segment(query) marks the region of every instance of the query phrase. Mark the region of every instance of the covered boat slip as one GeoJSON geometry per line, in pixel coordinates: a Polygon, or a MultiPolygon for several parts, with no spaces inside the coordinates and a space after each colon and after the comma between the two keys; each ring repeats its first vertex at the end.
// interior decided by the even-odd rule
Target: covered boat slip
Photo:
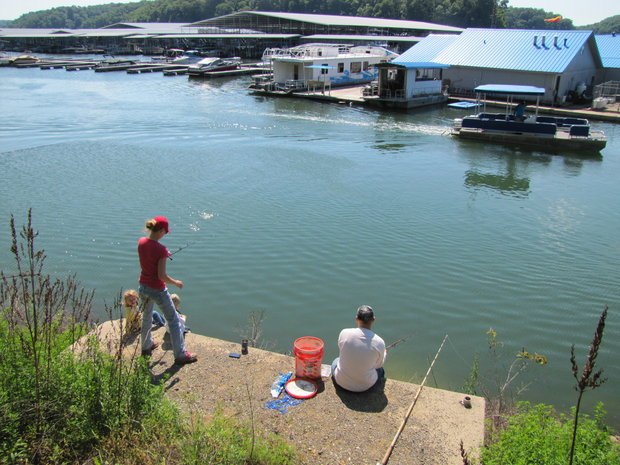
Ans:
{"type": "Polygon", "coordinates": [[[538,116],[539,105],[539,97],[545,93],[544,89],[531,86],[501,85],[483,85],[476,88],[477,95],[483,95],[483,112],[456,120],[452,134],[464,138],[484,140],[493,142],[535,146],[554,151],[562,151],[566,150],[584,152],[597,152],[606,147],[606,139],[603,133],[599,131],[591,131],[588,119],[579,118],[544,116],[538,116]],[[536,96],[536,102],[535,115],[528,117],[524,116],[520,119],[512,114],[513,102],[515,98],[521,101],[524,96],[536,96]],[[486,94],[505,95],[507,100],[505,113],[486,113],[486,94]]]}

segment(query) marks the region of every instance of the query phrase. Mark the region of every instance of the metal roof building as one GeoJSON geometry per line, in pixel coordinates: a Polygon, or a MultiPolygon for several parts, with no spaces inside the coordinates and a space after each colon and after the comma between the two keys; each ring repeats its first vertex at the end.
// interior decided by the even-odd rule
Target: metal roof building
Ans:
{"type": "Polygon", "coordinates": [[[406,51],[396,59],[391,62],[404,65],[409,63],[432,62],[440,63],[434,59],[438,54],[455,41],[458,36],[445,34],[440,35],[432,34],[421,40],[416,46],[406,51]]]}
{"type": "Polygon", "coordinates": [[[611,34],[609,35],[596,35],[595,40],[598,48],[602,63],[603,71],[603,81],[620,81],[620,37],[616,34],[611,34]]]}
{"type": "Polygon", "coordinates": [[[116,23],[97,29],[71,29],[63,30],[41,29],[0,29],[0,44],[5,43],[20,51],[24,50],[57,52],[67,47],[82,46],[92,48],[103,48],[112,53],[118,53],[119,48],[137,52],[142,47],[155,48],[170,47],[187,49],[191,48],[218,49],[224,54],[246,57],[260,57],[266,48],[291,46],[309,42],[320,42],[381,45],[397,51],[406,49],[430,33],[459,33],[462,29],[444,25],[415,21],[329,15],[244,11],[187,24],[179,23],[116,23]]]}
{"type": "Polygon", "coordinates": [[[351,16],[253,11],[243,11],[192,23],[190,26],[200,27],[209,26],[225,29],[249,29],[257,31],[272,33],[295,33],[303,35],[318,34],[381,35],[394,36],[399,35],[424,36],[431,32],[457,33],[463,30],[461,28],[424,22],[351,16]]]}
{"type": "Polygon", "coordinates": [[[543,100],[550,103],[562,103],[581,82],[591,87],[600,78],[601,60],[591,31],[488,29],[470,28],[451,39],[430,35],[401,56],[399,60],[428,61],[450,65],[443,75],[452,93],[470,92],[476,87],[483,84],[509,84],[532,85],[545,88],[546,92],[543,100]]]}

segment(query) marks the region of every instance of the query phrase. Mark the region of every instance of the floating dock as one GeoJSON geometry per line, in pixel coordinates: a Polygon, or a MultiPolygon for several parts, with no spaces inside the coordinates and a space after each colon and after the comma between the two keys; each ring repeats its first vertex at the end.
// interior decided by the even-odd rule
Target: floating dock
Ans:
{"type": "Polygon", "coordinates": [[[264,68],[248,67],[241,67],[241,68],[232,70],[218,71],[206,71],[202,72],[193,70],[188,72],[190,77],[201,78],[206,78],[229,77],[242,75],[255,74],[264,71],[264,68]]]}

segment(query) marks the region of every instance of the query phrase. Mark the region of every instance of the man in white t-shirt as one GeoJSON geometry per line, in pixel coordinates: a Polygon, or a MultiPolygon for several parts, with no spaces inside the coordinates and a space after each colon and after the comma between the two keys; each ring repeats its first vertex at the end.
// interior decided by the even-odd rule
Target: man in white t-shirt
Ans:
{"type": "Polygon", "coordinates": [[[362,305],[357,310],[356,318],[357,328],[342,329],[338,339],[338,344],[340,351],[340,356],[333,361],[332,368],[332,376],[335,384],[346,390],[354,392],[363,392],[373,387],[378,380],[384,377],[384,371],[383,367],[386,356],[386,349],[384,340],[373,332],[371,328],[375,321],[373,309],[367,305],[362,305]]]}

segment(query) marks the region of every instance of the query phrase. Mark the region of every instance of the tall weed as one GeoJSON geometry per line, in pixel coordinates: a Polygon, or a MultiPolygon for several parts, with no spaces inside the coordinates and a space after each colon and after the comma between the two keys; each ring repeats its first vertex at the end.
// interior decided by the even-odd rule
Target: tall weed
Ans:
{"type": "Polygon", "coordinates": [[[94,293],[82,289],[74,276],[64,279],[54,278],[44,273],[45,252],[34,247],[38,233],[32,228],[32,215],[29,211],[27,223],[18,234],[13,216],[10,221],[12,240],[11,247],[16,269],[11,273],[0,271],[0,463],[68,463],[88,454],[101,438],[113,431],[134,427],[162,396],[161,389],[152,385],[150,372],[145,361],[126,360],[101,353],[94,339],[85,338],[80,346],[76,344],[93,327],[89,317],[94,293]]]}
{"type": "MultiPolygon", "coordinates": [[[[74,277],[55,279],[43,272],[45,253],[34,247],[38,234],[32,227],[32,215],[29,210],[27,223],[18,234],[11,216],[12,251],[16,270],[9,272],[0,269],[0,465],[37,465],[84,464],[115,465],[204,464],[285,465],[294,463],[292,449],[280,440],[256,438],[246,428],[220,416],[209,424],[198,418],[188,423],[173,404],[164,395],[164,386],[155,384],[146,358],[123,356],[122,319],[118,339],[103,353],[96,336],[88,335],[95,326],[89,317],[94,293],[83,290],[74,277]]],[[[120,294],[111,308],[107,308],[110,318],[121,313],[120,294]]]]}
{"type": "MultiPolygon", "coordinates": [[[[573,423],[567,415],[557,415],[553,407],[542,404],[532,406],[525,402],[519,404],[516,414],[509,418],[507,427],[498,433],[491,445],[482,449],[481,460],[484,465],[501,465],[560,464],[567,463],[570,451],[573,423]]],[[[605,411],[599,402],[592,418],[585,414],[580,417],[578,440],[575,445],[575,465],[620,465],[620,448],[611,442],[609,430],[604,426],[605,411]]],[[[573,408],[572,415],[576,414],[573,408]]]]}

